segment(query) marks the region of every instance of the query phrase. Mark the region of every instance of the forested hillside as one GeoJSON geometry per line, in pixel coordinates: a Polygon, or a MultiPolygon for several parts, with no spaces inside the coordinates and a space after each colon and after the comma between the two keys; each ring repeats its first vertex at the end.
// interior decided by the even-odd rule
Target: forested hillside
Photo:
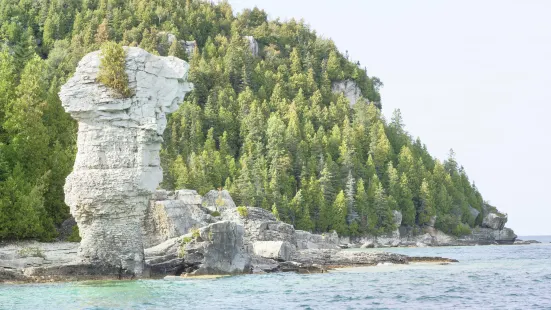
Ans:
{"type": "Polygon", "coordinates": [[[419,139],[414,140],[406,131],[399,111],[388,121],[381,115],[380,79],[368,76],[365,68],[338,51],[331,40],[320,37],[302,21],[269,21],[265,12],[255,8],[235,16],[229,5],[187,0],[0,0],[0,240],[30,238],[50,239],[56,236],[55,227],[70,215],[63,201],[63,184],[72,167],[76,149],[76,125],[64,111],[57,95],[60,87],[74,71],[79,60],[88,52],[99,49],[106,40],[141,47],[153,53],[178,56],[191,62],[190,78],[196,88],[170,117],[161,156],[165,175],[163,188],[195,188],[202,194],[213,188],[227,188],[238,204],[269,209],[281,219],[300,229],[321,232],[335,230],[341,235],[378,234],[393,230],[392,210],[401,210],[405,226],[424,226],[437,214],[436,227],[457,235],[464,234],[481,221],[481,215],[474,219],[471,207],[482,212],[483,198],[452,156],[443,163],[431,157],[419,139]],[[353,80],[365,98],[352,106],[342,94],[332,93],[332,82],[353,80]],[[196,41],[196,48],[188,55],[179,40],[196,41]],[[246,36],[252,36],[259,44],[259,54],[252,53],[246,36]]]}

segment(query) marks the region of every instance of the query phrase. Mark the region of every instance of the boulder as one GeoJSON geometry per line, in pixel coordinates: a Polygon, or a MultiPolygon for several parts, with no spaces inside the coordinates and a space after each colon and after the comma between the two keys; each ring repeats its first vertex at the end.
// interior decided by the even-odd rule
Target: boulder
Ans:
{"type": "Polygon", "coordinates": [[[187,234],[179,237],[169,239],[159,244],[149,248],[145,248],[144,252],[146,259],[150,259],[163,256],[172,255],[178,255],[178,252],[183,239],[187,237],[187,238],[191,238],[191,234],[187,234]]]}
{"type": "Polygon", "coordinates": [[[17,271],[12,269],[8,269],[1,267],[0,268],[0,283],[5,282],[27,282],[31,280],[31,279],[20,272],[17,271]]]}
{"type": "Polygon", "coordinates": [[[202,206],[208,209],[212,212],[217,211],[222,212],[228,209],[235,209],[236,205],[232,198],[227,190],[210,190],[202,199],[202,206]]]}
{"type": "Polygon", "coordinates": [[[252,272],[256,274],[261,273],[268,273],[280,271],[280,263],[277,261],[272,259],[260,257],[258,256],[254,256],[251,258],[252,272]]]}
{"type": "Polygon", "coordinates": [[[227,209],[221,213],[222,220],[231,221],[243,225],[245,230],[244,243],[246,248],[249,253],[254,253],[253,243],[257,241],[285,241],[294,247],[296,247],[297,243],[296,235],[294,227],[292,225],[278,221],[272,213],[261,208],[247,207],[245,213],[247,214],[241,214],[237,208],[227,209]]]}
{"type": "Polygon", "coordinates": [[[484,218],[482,223],[482,227],[497,230],[502,230],[507,222],[508,218],[507,219],[507,215],[495,214],[497,213],[489,212],[484,218]]]}
{"type": "MultiPolygon", "coordinates": [[[[143,236],[144,247],[150,247],[171,238],[174,238],[188,233],[193,228],[197,228],[205,226],[211,223],[215,222],[214,218],[210,215],[207,209],[201,207],[199,198],[199,203],[193,204],[197,199],[193,200],[189,195],[179,195],[184,200],[175,200],[151,201],[146,213],[143,230],[144,238],[143,236]]],[[[178,197],[178,190],[175,197],[178,197]]]]}
{"type": "MultiPolygon", "coordinates": [[[[24,269],[24,275],[27,277],[38,278],[42,281],[67,281],[90,280],[117,279],[132,279],[136,278],[136,274],[130,270],[126,269],[122,269],[116,266],[109,264],[104,264],[80,262],[74,262],[65,264],[52,265],[37,267],[32,267],[24,269]]],[[[145,268],[143,276],[149,276],[145,268]]]]}
{"type": "Polygon", "coordinates": [[[0,246],[0,268],[19,270],[31,267],[38,267],[56,264],[65,264],[75,260],[79,245],[78,243],[70,242],[64,242],[42,243],[34,241],[27,241],[23,242],[12,243],[0,246]]]}
{"type": "Polygon", "coordinates": [[[151,200],[155,201],[159,201],[168,200],[174,196],[174,192],[165,190],[163,189],[157,189],[153,194],[151,200]]]}
{"type": "Polygon", "coordinates": [[[286,241],[257,241],[253,243],[254,254],[261,257],[266,258],[282,261],[290,260],[293,253],[297,248],[286,241]]]}
{"type": "Polygon", "coordinates": [[[354,106],[358,100],[362,97],[361,91],[354,81],[350,80],[345,80],[343,81],[339,81],[333,82],[332,87],[332,91],[335,93],[342,93],[349,100],[350,106],[354,106]]]}
{"type": "Polygon", "coordinates": [[[374,248],[378,246],[373,240],[370,240],[366,242],[361,245],[360,248],[374,248]]]}
{"type": "Polygon", "coordinates": [[[77,152],[73,170],[65,181],[65,201],[77,223],[82,239],[78,255],[82,264],[105,266],[104,270],[121,269],[139,277],[144,271],[144,260],[142,236],[142,227],[149,200],[162,178],[159,153],[162,141],[162,135],[167,123],[166,115],[176,110],[192,87],[191,83],[186,82],[189,66],[185,61],[176,58],[155,56],[137,47],[125,47],[126,55],[125,69],[133,96],[124,98],[114,90],[97,82],[101,56],[100,51],[89,53],[80,61],[75,73],[61,88],[59,95],[64,108],[78,123],[77,152]]]}
{"type": "Polygon", "coordinates": [[[339,237],[339,245],[347,245],[351,243],[350,238],[349,236],[341,236],[343,237],[339,237]]]}
{"type": "Polygon", "coordinates": [[[180,201],[184,202],[185,204],[201,206],[202,204],[202,197],[195,190],[181,189],[180,190],[176,190],[174,193],[174,199],[180,201]]]}
{"type": "Polygon", "coordinates": [[[470,244],[478,244],[482,245],[493,244],[513,244],[517,237],[515,233],[509,228],[505,228],[501,230],[497,230],[492,228],[477,227],[477,228],[472,229],[472,234],[467,236],[462,237],[462,240],[470,244]]]}
{"type": "Polygon", "coordinates": [[[297,248],[301,250],[306,249],[338,249],[338,247],[340,240],[337,233],[334,231],[331,233],[325,233],[321,235],[311,233],[306,231],[296,230],[295,233],[297,248]]]}
{"type": "Polygon", "coordinates": [[[517,236],[512,229],[504,227],[503,229],[498,231],[494,231],[494,235],[495,241],[499,244],[514,244],[515,240],[516,240],[517,236]]]}
{"type": "Polygon", "coordinates": [[[428,245],[422,242],[418,242],[414,245],[417,247],[428,247],[428,245]]]}
{"type": "Polygon", "coordinates": [[[244,232],[243,226],[230,221],[223,221],[214,223],[200,229],[198,238],[185,245],[182,252],[185,264],[196,268],[189,274],[196,275],[213,275],[236,274],[250,273],[251,269],[251,257],[245,250],[243,242],[244,232]]]}

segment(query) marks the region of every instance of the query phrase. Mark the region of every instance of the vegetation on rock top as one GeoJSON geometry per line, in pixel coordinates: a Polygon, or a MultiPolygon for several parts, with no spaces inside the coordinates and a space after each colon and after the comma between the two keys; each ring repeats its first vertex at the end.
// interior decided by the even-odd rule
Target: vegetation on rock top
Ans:
{"type": "Polygon", "coordinates": [[[98,82],[115,90],[124,98],[132,97],[133,93],[128,84],[128,76],[125,70],[126,52],[121,45],[114,42],[106,41],[101,47],[101,55],[99,71],[97,78],[98,82]]]}

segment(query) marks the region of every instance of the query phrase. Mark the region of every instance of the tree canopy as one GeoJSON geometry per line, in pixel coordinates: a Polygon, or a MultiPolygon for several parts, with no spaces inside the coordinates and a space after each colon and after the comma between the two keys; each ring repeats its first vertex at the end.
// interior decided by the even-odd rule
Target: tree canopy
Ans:
{"type": "Polygon", "coordinates": [[[437,226],[451,233],[463,233],[465,229],[479,224],[480,220],[471,218],[469,207],[482,211],[483,198],[452,155],[443,164],[432,157],[419,139],[414,139],[406,132],[399,109],[388,123],[381,114],[381,81],[340,53],[332,41],[319,36],[302,21],[268,20],[266,12],[256,8],[235,15],[227,2],[217,4],[194,0],[66,0],[22,1],[0,0],[0,239],[55,238],[55,227],[68,217],[68,208],[63,201],[63,183],[72,167],[76,149],[76,124],[63,110],[57,94],[60,87],[74,71],[79,60],[87,53],[103,46],[106,54],[120,60],[119,45],[138,46],[154,54],[180,57],[190,62],[190,79],[196,87],[169,119],[161,155],[165,189],[192,188],[203,194],[210,189],[224,187],[230,191],[237,204],[264,208],[300,229],[322,232],[334,229],[341,234],[383,233],[393,229],[392,210],[402,211],[404,225],[426,225],[432,216],[437,215],[437,226]],[[342,94],[332,92],[332,83],[344,80],[354,81],[364,97],[352,107],[342,94]],[[247,36],[252,36],[259,43],[259,55],[252,54],[247,36]]]}

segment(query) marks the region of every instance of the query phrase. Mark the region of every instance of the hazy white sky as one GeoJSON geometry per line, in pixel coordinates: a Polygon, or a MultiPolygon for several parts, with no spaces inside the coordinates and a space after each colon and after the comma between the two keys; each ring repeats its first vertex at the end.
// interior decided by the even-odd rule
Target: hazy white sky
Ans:
{"type": "Polygon", "coordinates": [[[551,1],[471,0],[453,1],[427,0],[417,1],[323,0],[229,0],[235,10],[257,7],[265,9],[271,19],[303,18],[319,34],[333,39],[342,52],[348,50],[352,59],[359,61],[368,68],[368,74],[378,76],[385,84],[382,93],[383,112],[389,118],[394,108],[400,108],[408,131],[414,136],[420,136],[433,156],[443,160],[451,147],[457,154],[457,159],[465,168],[470,178],[475,181],[484,198],[509,215],[508,227],[513,228],[518,235],[543,234],[551,235],[550,181],[551,127],[551,1]]]}

